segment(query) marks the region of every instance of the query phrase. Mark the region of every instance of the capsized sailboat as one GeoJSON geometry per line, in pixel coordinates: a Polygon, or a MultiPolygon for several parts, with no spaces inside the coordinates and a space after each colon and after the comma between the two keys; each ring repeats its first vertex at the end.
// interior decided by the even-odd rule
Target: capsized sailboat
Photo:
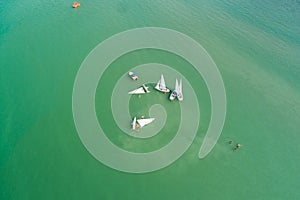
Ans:
{"type": "Polygon", "coordinates": [[[137,122],[140,126],[140,128],[144,127],[145,125],[149,124],[155,120],[155,118],[149,118],[145,119],[138,119],[137,122]]]}
{"type": "Polygon", "coordinates": [[[132,124],[132,129],[135,130],[143,127],[148,124],[149,124],[155,120],[155,118],[149,118],[145,119],[141,118],[142,119],[136,119],[136,117],[134,117],[132,124]]]}
{"type": "Polygon", "coordinates": [[[170,89],[166,87],[165,81],[163,75],[161,75],[161,77],[156,86],[155,87],[156,90],[167,93],[170,92],[170,89]]]}
{"type": "Polygon", "coordinates": [[[179,101],[182,101],[183,100],[182,85],[182,79],[181,79],[179,84],[177,88],[177,97],[179,101]]]}
{"type": "Polygon", "coordinates": [[[135,90],[128,92],[128,94],[141,94],[150,93],[150,91],[149,91],[147,86],[146,86],[144,83],[141,87],[135,90]]]}

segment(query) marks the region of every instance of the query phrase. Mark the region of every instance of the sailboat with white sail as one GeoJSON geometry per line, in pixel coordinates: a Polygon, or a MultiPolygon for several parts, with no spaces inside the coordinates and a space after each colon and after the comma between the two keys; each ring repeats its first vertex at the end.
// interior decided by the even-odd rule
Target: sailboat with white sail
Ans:
{"type": "Polygon", "coordinates": [[[148,88],[144,83],[142,86],[137,89],[133,90],[127,93],[130,94],[141,94],[150,93],[150,92],[148,88]]]}
{"type": "Polygon", "coordinates": [[[143,127],[149,124],[155,120],[155,118],[149,118],[143,119],[145,118],[137,119],[135,116],[132,123],[132,129],[135,130],[143,127]]]}
{"type": "Polygon", "coordinates": [[[179,101],[183,101],[182,85],[182,79],[180,79],[180,82],[178,86],[177,87],[177,98],[179,101]]]}
{"type": "Polygon", "coordinates": [[[161,74],[161,78],[160,79],[155,87],[156,90],[166,93],[170,92],[170,89],[166,87],[165,81],[163,75],[164,74],[161,74]]]}

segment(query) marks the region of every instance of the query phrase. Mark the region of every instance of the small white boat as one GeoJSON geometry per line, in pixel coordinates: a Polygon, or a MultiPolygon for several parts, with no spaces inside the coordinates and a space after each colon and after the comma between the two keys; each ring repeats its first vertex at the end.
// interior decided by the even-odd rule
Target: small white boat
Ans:
{"type": "Polygon", "coordinates": [[[135,130],[143,127],[148,124],[149,124],[155,120],[155,118],[140,119],[136,119],[136,117],[134,117],[132,124],[132,129],[135,130]]]}
{"type": "Polygon", "coordinates": [[[144,83],[141,87],[132,91],[128,92],[128,94],[141,94],[150,93],[150,91],[149,91],[147,86],[146,86],[144,83]]]}
{"type": "Polygon", "coordinates": [[[133,80],[137,80],[138,78],[137,74],[135,72],[131,72],[131,70],[128,74],[133,80]]]}
{"type": "Polygon", "coordinates": [[[183,100],[182,85],[182,79],[181,79],[179,84],[176,90],[177,90],[177,97],[179,101],[182,101],[183,100]]]}
{"type": "Polygon", "coordinates": [[[165,81],[163,75],[161,75],[161,77],[156,86],[155,87],[156,90],[166,93],[170,92],[170,89],[166,87],[165,81]]]}
{"type": "Polygon", "coordinates": [[[170,94],[169,98],[172,102],[177,96],[178,94],[178,90],[179,84],[178,86],[178,81],[176,78],[175,88],[170,94]]]}

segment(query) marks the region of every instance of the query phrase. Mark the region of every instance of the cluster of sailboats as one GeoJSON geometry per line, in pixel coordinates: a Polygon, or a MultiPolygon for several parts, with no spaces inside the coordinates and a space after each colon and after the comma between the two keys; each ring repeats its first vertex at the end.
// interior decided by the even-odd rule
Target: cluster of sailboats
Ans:
{"type": "Polygon", "coordinates": [[[180,101],[184,100],[183,99],[182,88],[182,78],[179,83],[178,85],[178,81],[176,78],[175,88],[171,93],[169,97],[170,100],[174,100],[176,98],[180,101]]]}
{"type": "MultiPolygon", "coordinates": [[[[171,92],[169,96],[169,98],[172,102],[176,97],[179,101],[183,101],[182,84],[182,80],[181,78],[179,83],[177,79],[176,80],[175,85],[175,89],[171,91],[167,86],[166,88],[166,86],[163,74],[161,77],[157,84],[156,83],[155,89],[159,91],[164,93],[168,93],[171,92]]],[[[150,93],[149,89],[148,88],[144,83],[142,86],[137,89],[133,90],[127,93],[130,94],[141,94],[150,93]]]]}
{"type": "MultiPolygon", "coordinates": [[[[171,90],[166,86],[163,74],[162,74],[159,80],[154,88],[159,91],[165,93],[170,93],[169,98],[169,100],[173,101],[174,100],[177,98],[179,101],[183,101],[182,84],[182,80],[181,78],[179,83],[177,79],[176,78],[175,85],[175,89],[173,90],[171,90]]],[[[149,124],[155,120],[155,118],[149,118],[145,119],[143,116],[141,119],[137,119],[135,116],[132,122],[132,129],[135,130],[139,129],[148,124],[149,124]]],[[[150,93],[149,89],[148,88],[144,83],[142,86],[137,89],[136,89],[129,92],[127,93],[131,95],[138,94],[143,94],[150,93]]],[[[130,74],[129,74],[130,76],[132,75],[130,74]]]]}

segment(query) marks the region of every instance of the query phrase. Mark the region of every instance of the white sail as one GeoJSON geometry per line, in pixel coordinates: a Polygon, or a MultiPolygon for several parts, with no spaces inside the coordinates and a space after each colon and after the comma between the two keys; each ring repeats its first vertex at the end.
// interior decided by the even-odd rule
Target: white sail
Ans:
{"type": "Polygon", "coordinates": [[[166,87],[165,81],[163,75],[161,75],[161,80],[160,78],[159,86],[161,89],[165,89],[166,87]]]}
{"type": "Polygon", "coordinates": [[[132,91],[128,92],[128,94],[144,94],[145,92],[143,88],[141,87],[137,89],[132,91]]]}
{"type": "Polygon", "coordinates": [[[181,101],[183,100],[182,86],[182,80],[181,78],[179,85],[178,84],[177,97],[180,102],[181,101]]]}
{"type": "Polygon", "coordinates": [[[132,123],[132,129],[135,130],[136,128],[136,117],[134,117],[134,119],[132,123]]]}
{"type": "Polygon", "coordinates": [[[176,81],[175,86],[175,90],[178,94],[179,90],[179,86],[177,78],[176,81]]]}
{"type": "Polygon", "coordinates": [[[156,119],[154,118],[149,118],[147,119],[138,119],[137,122],[140,126],[141,128],[146,125],[150,123],[156,119]]]}
{"type": "Polygon", "coordinates": [[[139,88],[135,90],[128,92],[128,94],[141,94],[148,93],[151,91],[148,90],[148,86],[147,88],[143,83],[142,87],[139,88]]]}
{"type": "Polygon", "coordinates": [[[165,81],[163,75],[161,75],[161,77],[156,86],[155,85],[155,89],[156,89],[162,92],[170,92],[170,91],[166,86],[165,81]]]}

